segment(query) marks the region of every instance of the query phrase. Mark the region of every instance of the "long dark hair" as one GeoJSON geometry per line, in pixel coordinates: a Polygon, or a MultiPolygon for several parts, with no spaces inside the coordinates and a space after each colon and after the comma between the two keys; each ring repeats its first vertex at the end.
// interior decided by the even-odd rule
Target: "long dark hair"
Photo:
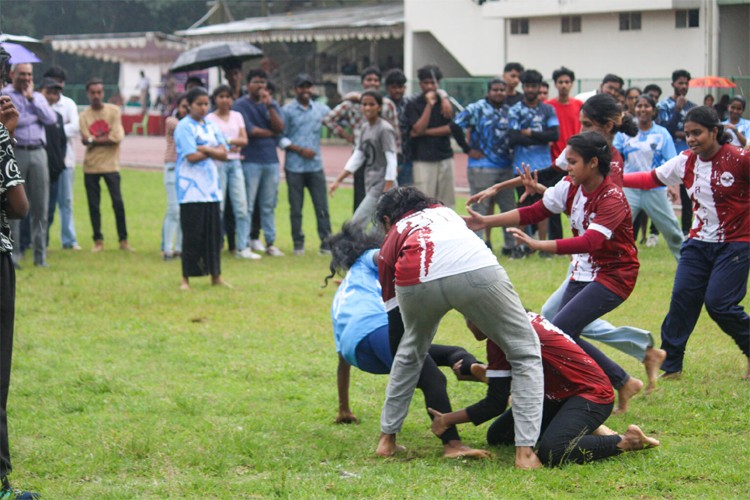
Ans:
{"type": "Polygon", "coordinates": [[[611,95],[604,93],[593,95],[582,106],[581,111],[592,120],[601,125],[603,125],[611,121],[614,125],[613,132],[622,132],[631,137],[637,136],[638,130],[638,124],[628,115],[623,115],[621,107],[611,95]]]}
{"type": "Polygon", "coordinates": [[[342,227],[342,231],[326,239],[331,251],[331,261],[329,267],[331,274],[325,278],[325,282],[324,287],[327,286],[329,280],[337,274],[344,275],[364,252],[371,249],[377,249],[381,247],[383,240],[382,232],[376,230],[366,231],[360,226],[347,222],[342,227]]]}
{"type": "Polygon", "coordinates": [[[611,153],[608,142],[604,136],[597,132],[589,131],[571,137],[567,142],[567,146],[581,156],[586,164],[593,158],[598,158],[598,168],[601,174],[605,177],[610,173],[611,153]]]}
{"type": "Polygon", "coordinates": [[[434,204],[443,204],[439,200],[429,197],[414,187],[409,186],[392,189],[384,193],[380,198],[377,205],[374,218],[378,224],[384,224],[384,218],[387,216],[391,224],[395,224],[399,220],[408,212],[422,210],[434,204]]]}
{"type": "Polygon", "coordinates": [[[713,108],[706,106],[698,106],[689,110],[685,118],[685,123],[690,122],[696,123],[710,130],[716,127],[717,131],[717,142],[721,145],[731,142],[731,136],[726,133],[717,112],[713,108]]]}

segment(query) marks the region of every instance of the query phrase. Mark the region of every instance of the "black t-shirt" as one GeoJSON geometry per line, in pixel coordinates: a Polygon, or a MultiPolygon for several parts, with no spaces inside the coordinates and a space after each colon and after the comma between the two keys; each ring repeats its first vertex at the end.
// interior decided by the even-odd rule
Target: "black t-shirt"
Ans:
{"type": "Polygon", "coordinates": [[[65,168],[65,158],[67,147],[67,139],[64,130],[64,126],[63,119],[60,113],[55,112],[57,119],[57,123],[50,125],[45,125],[46,141],[46,150],[48,158],[48,167],[51,179],[55,180],[65,168]]]}
{"type": "MultiPolygon", "coordinates": [[[[436,137],[424,136],[410,138],[411,159],[415,161],[425,161],[434,162],[447,159],[453,156],[450,140],[450,135],[436,137]]],[[[409,100],[406,105],[405,113],[409,128],[410,130],[421,116],[427,104],[424,95],[419,95],[418,97],[409,100]]],[[[435,128],[450,124],[451,120],[444,117],[441,113],[440,99],[432,108],[430,117],[427,128],[435,128]]]]}
{"type": "Polygon", "coordinates": [[[505,99],[504,104],[510,108],[511,107],[517,103],[523,100],[524,96],[525,95],[521,92],[517,92],[513,95],[507,95],[505,99]]]}

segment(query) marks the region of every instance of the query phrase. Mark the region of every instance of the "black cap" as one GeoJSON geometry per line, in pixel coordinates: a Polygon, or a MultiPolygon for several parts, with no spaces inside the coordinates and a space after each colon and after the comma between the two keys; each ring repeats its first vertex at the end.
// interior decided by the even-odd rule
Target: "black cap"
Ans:
{"type": "Polygon", "coordinates": [[[294,86],[296,87],[300,87],[306,85],[310,85],[311,87],[314,83],[313,80],[311,76],[305,73],[300,73],[302,74],[297,75],[294,81],[294,86]]]}
{"type": "Polygon", "coordinates": [[[42,88],[58,89],[61,90],[64,88],[62,84],[56,79],[47,77],[48,78],[44,78],[42,88]]]}

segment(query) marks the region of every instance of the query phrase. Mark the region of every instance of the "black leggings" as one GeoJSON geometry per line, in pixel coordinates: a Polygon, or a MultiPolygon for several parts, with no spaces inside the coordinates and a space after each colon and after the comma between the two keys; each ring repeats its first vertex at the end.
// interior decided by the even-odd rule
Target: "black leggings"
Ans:
{"type": "MultiPolygon", "coordinates": [[[[424,362],[417,385],[423,393],[426,407],[434,409],[442,413],[451,413],[452,409],[447,391],[447,379],[438,366],[453,366],[458,359],[463,359],[462,373],[468,372],[472,364],[477,363],[477,359],[461,347],[453,346],[446,346],[433,344],[430,348],[424,362]]],[[[388,313],[389,321],[389,337],[391,352],[394,356],[404,332],[404,327],[399,308],[395,308],[388,313]]],[[[460,439],[456,426],[452,426],[440,436],[441,441],[445,444],[452,440],[460,439]]],[[[428,413],[430,419],[434,418],[428,413]]]]}
{"type": "MultiPolygon", "coordinates": [[[[549,466],[557,466],[567,462],[571,462],[580,464],[613,456],[623,452],[617,446],[621,439],[619,435],[603,436],[595,436],[590,434],[606,421],[612,410],[613,404],[596,404],[577,395],[561,401],[545,399],[544,403],[540,438],[537,444],[536,453],[543,464],[549,466]]],[[[494,421],[488,430],[487,440],[490,445],[514,445],[514,422],[511,408],[494,421]]]]}

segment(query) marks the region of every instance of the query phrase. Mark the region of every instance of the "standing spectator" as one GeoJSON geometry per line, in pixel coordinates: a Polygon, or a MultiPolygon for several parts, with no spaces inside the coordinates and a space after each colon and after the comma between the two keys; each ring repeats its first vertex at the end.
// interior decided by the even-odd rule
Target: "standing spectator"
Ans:
{"type": "MultiPolygon", "coordinates": [[[[551,105],[543,103],[539,100],[539,90],[543,75],[534,70],[526,70],[521,75],[523,93],[524,99],[509,109],[510,130],[509,135],[510,144],[514,147],[514,167],[520,169],[527,165],[533,172],[549,166],[552,162],[550,147],[550,143],[557,141],[559,134],[559,123],[554,109],[551,105]]],[[[547,221],[541,219],[538,223],[539,236],[542,241],[547,238],[547,221]]],[[[528,206],[541,199],[541,195],[534,195],[526,198],[519,206],[528,206]]],[[[539,255],[546,256],[546,252],[539,255]]]]}
{"type": "Polygon", "coordinates": [[[521,101],[523,98],[523,94],[519,92],[516,92],[516,88],[520,82],[520,76],[524,69],[523,65],[517,62],[510,62],[505,65],[502,78],[506,83],[507,88],[506,93],[505,104],[510,107],[521,101]]]}
{"type": "Polygon", "coordinates": [[[725,130],[732,137],[731,144],[741,148],[748,148],[748,139],[750,136],[750,121],[741,117],[744,112],[746,107],[746,100],[741,96],[737,95],[732,98],[729,104],[729,118],[722,122],[725,130]]]}
{"type": "Polygon", "coordinates": [[[296,99],[283,107],[282,111],[285,124],[285,132],[279,146],[286,150],[285,171],[290,209],[290,219],[295,256],[304,255],[304,245],[305,237],[302,227],[302,211],[304,203],[304,188],[308,189],[315,211],[321,254],[331,253],[327,241],[331,233],[331,227],[326,189],[326,180],[321,155],[320,141],[323,117],[330,113],[330,108],[324,104],[312,100],[313,80],[308,74],[299,74],[294,81],[296,99]]]}
{"type": "MultiPolygon", "coordinates": [[[[334,134],[344,139],[356,148],[359,144],[359,140],[365,122],[359,100],[361,95],[357,93],[349,93],[342,102],[326,115],[323,122],[334,134]],[[344,127],[347,126],[351,127],[352,133],[347,132],[344,127]]],[[[376,66],[369,66],[361,72],[361,84],[364,91],[372,90],[379,92],[381,84],[381,72],[376,66]]],[[[354,207],[355,211],[366,196],[364,168],[354,174],[354,207]]],[[[398,114],[395,104],[386,97],[383,101],[382,116],[395,130],[399,131],[399,121],[398,114]]]]}
{"type": "Polygon", "coordinates": [[[625,92],[625,101],[626,107],[623,111],[635,117],[635,109],[636,103],[638,99],[643,92],[639,87],[629,87],[625,92]]]}
{"type": "Polygon", "coordinates": [[[216,126],[204,119],[209,109],[209,100],[207,91],[200,86],[190,90],[187,94],[190,113],[177,124],[174,137],[178,156],[176,171],[178,200],[180,204],[180,217],[183,236],[182,275],[181,290],[189,290],[189,277],[210,275],[212,286],[225,286],[220,273],[221,231],[220,202],[222,196],[218,171],[217,161],[225,161],[227,157],[227,146],[224,136],[216,126]]]}
{"type": "Polygon", "coordinates": [[[605,93],[609,94],[617,100],[624,84],[624,80],[619,76],[612,74],[606,74],[603,78],[598,89],[597,90],[580,93],[574,97],[583,103],[595,94],[605,93]]]}
{"type": "Polygon", "coordinates": [[[654,101],[658,103],[662,94],[662,88],[655,84],[649,84],[644,87],[643,93],[651,96],[654,101]]]}
{"type": "Polygon", "coordinates": [[[162,241],[161,246],[162,256],[165,261],[171,260],[182,254],[182,234],[180,226],[180,206],[177,198],[176,183],[176,170],[177,154],[174,133],[179,121],[189,114],[189,105],[187,101],[187,96],[183,94],[177,98],[177,105],[173,115],[167,118],[165,122],[165,133],[166,145],[164,161],[164,182],[167,198],[167,207],[162,226],[162,241]]]}
{"type": "Polygon", "coordinates": [[[715,97],[711,94],[706,94],[704,97],[703,101],[703,105],[709,107],[713,107],[715,102],[715,97]]]}
{"type": "Polygon", "coordinates": [[[149,101],[150,80],[146,76],[143,70],[140,70],[140,77],[138,86],[140,101],[141,106],[143,115],[148,115],[149,101]]]}
{"type": "MultiPolygon", "coordinates": [[[[545,102],[554,108],[559,122],[559,139],[551,145],[552,158],[558,158],[567,145],[568,139],[580,131],[580,110],[583,102],[571,97],[570,93],[575,79],[575,72],[563,66],[553,72],[552,78],[558,94],[557,98],[551,99],[545,102]]],[[[548,221],[548,235],[550,239],[561,239],[563,235],[561,218],[560,214],[553,214],[548,221]]],[[[564,172],[558,172],[552,177],[545,184],[553,185],[563,178],[564,172]]]]}
{"type": "MultiPolygon", "coordinates": [[[[691,77],[690,73],[685,70],[675,70],[672,74],[672,81],[673,95],[665,100],[658,103],[658,123],[668,130],[674,141],[676,153],[680,153],[688,148],[685,139],[684,125],[686,114],[697,105],[686,98],[691,77]]],[[[684,185],[680,185],[681,211],[681,223],[683,234],[688,235],[692,222],[692,203],[684,185]]]]}
{"type": "MultiPolygon", "coordinates": [[[[48,225],[52,226],[56,204],[60,209],[61,241],[63,249],[81,250],[78,243],[73,214],[73,190],[76,159],[75,148],[75,141],[79,133],[79,116],[77,104],[70,98],[61,93],[58,100],[51,105],[53,109],[63,117],[64,129],[67,140],[67,146],[65,156],[65,168],[61,173],[58,179],[56,192],[50,191],[50,198],[48,216],[48,225]]],[[[54,79],[64,88],[67,76],[65,71],[58,67],[53,67],[45,72],[44,77],[54,79]]]]}
{"type": "Polygon", "coordinates": [[[415,187],[429,197],[435,197],[449,207],[455,207],[454,179],[454,166],[452,146],[450,141],[452,116],[447,118],[441,109],[441,103],[448,97],[438,93],[438,86],[443,74],[437,66],[429,65],[419,69],[417,73],[421,94],[407,102],[406,115],[410,130],[411,149],[413,160],[413,174],[415,187]]]}
{"type": "Polygon", "coordinates": [[[545,102],[550,99],[549,98],[549,85],[547,82],[543,81],[540,83],[539,92],[539,101],[541,102],[545,102]]]}
{"type": "MultiPolygon", "coordinates": [[[[46,247],[49,192],[49,176],[45,146],[46,144],[45,125],[54,125],[57,121],[57,116],[41,93],[34,91],[32,64],[12,64],[10,73],[12,84],[3,88],[3,94],[9,95],[19,114],[18,124],[14,134],[15,141],[15,158],[24,182],[30,205],[31,239],[33,247],[35,266],[46,267],[46,247]]],[[[20,268],[21,251],[15,242],[13,255],[16,266],[20,268]]],[[[12,232],[20,238],[20,221],[12,221],[12,232]]]]}
{"type": "MultiPolygon", "coordinates": [[[[482,99],[468,105],[465,110],[457,115],[454,122],[462,135],[464,129],[469,131],[468,169],[467,174],[471,195],[475,194],[497,183],[510,179],[514,176],[511,156],[507,136],[509,124],[508,107],[504,105],[506,84],[501,78],[488,81],[487,95],[482,99]]],[[[515,206],[515,197],[513,191],[505,190],[474,205],[473,209],[485,216],[492,211],[496,203],[502,212],[513,210],[515,206]]],[[[504,232],[504,241],[503,254],[511,255],[515,246],[515,240],[508,232],[504,232]]],[[[486,244],[491,248],[491,241],[487,237],[486,244]]]]}
{"type": "Polygon", "coordinates": [[[227,81],[227,83],[231,89],[232,95],[235,101],[246,94],[246,90],[242,86],[242,65],[239,61],[223,66],[224,76],[227,81]]]}
{"type": "MultiPolygon", "coordinates": [[[[48,160],[49,186],[49,197],[48,218],[49,222],[46,235],[46,245],[49,246],[49,226],[51,222],[57,197],[58,184],[61,173],[66,169],[65,164],[65,160],[67,145],[67,141],[64,129],[64,123],[62,115],[55,111],[57,120],[55,124],[51,125],[45,125],[46,145],[46,149],[48,160]]],[[[49,78],[45,78],[43,84],[41,92],[51,107],[59,100],[62,89],[62,87],[56,80],[49,78]]]]}
{"type": "Polygon", "coordinates": [[[401,143],[401,150],[398,156],[398,176],[397,180],[399,186],[411,185],[413,182],[412,161],[411,157],[408,124],[405,112],[408,99],[405,95],[407,79],[400,69],[393,69],[386,74],[385,83],[388,98],[393,102],[396,107],[398,120],[398,129],[400,133],[401,143]]]}
{"type": "Polygon", "coordinates": [[[728,108],[730,100],[730,96],[727,94],[722,94],[720,98],[718,103],[716,103],[713,107],[716,112],[721,120],[726,120],[728,116],[728,108]]]}
{"type": "Polygon", "coordinates": [[[100,198],[100,180],[104,180],[110,195],[115,216],[120,250],[133,251],[128,242],[128,237],[125,210],[120,188],[121,179],[119,171],[119,161],[120,143],[124,136],[121,118],[121,112],[118,106],[103,102],[104,94],[103,80],[93,77],[86,85],[86,92],[91,106],[80,114],[81,141],[86,148],[84,159],[84,177],[94,242],[92,252],[100,252],[104,249],[103,235],[101,231],[100,198]]]}
{"type": "Polygon", "coordinates": [[[248,137],[248,144],[241,150],[243,168],[247,190],[247,206],[251,221],[256,199],[260,200],[261,224],[267,245],[262,244],[259,239],[251,240],[250,245],[251,249],[261,252],[265,251],[267,255],[276,257],[283,256],[283,252],[274,245],[276,237],[275,218],[280,173],[276,145],[276,137],[284,131],[284,123],[280,107],[267,90],[267,73],[259,68],[248,71],[247,80],[248,95],[242,97],[235,102],[233,109],[243,116],[248,137]]]}
{"type": "MultiPolygon", "coordinates": [[[[13,489],[7,477],[11,470],[7,420],[7,404],[11,371],[14,328],[15,298],[15,275],[14,262],[11,254],[13,250],[12,234],[8,219],[24,218],[30,207],[23,187],[24,181],[20,174],[15,157],[10,134],[17,125],[19,118],[18,112],[8,96],[4,95],[0,97],[0,174],[0,241],[0,309],[2,313],[0,317],[0,498],[27,500],[39,499],[39,494],[13,489]]],[[[0,44],[0,81],[5,81],[6,62],[10,57],[0,44]]]]}
{"type": "MultiPolygon", "coordinates": [[[[218,163],[219,173],[222,192],[221,211],[223,215],[228,193],[231,204],[234,220],[236,257],[254,260],[260,259],[260,255],[252,252],[249,246],[250,220],[247,199],[246,183],[241,162],[240,151],[248,142],[244,119],[240,113],[231,109],[234,102],[231,88],[227,85],[220,85],[213,91],[213,97],[216,110],[206,116],[206,120],[214,124],[223,134],[230,149],[227,155],[226,161],[218,163]]],[[[230,230],[227,224],[226,229],[230,230]]]]}

